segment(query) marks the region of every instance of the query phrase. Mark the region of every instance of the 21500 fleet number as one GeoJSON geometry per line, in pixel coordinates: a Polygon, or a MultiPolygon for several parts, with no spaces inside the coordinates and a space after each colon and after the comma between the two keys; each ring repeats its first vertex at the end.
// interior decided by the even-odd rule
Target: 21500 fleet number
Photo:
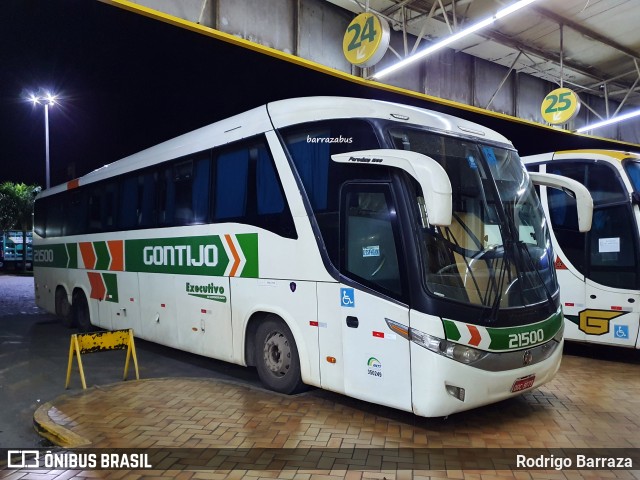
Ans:
{"type": "Polygon", "coordinates": [[[509,334],[509,348],[513,348],[524,347],[542,342],[544,339],[544,333],[543,329],[539,329],[533,331],[525,332],[514,334],[509,334]]]}
{"type": "Polygon", "coordinates": [[[34,261],[38,263],[49,263],[53,262],[54,258],[54,254],[53,250],[49,249],[38,249],[34,251],[34,261]]]}

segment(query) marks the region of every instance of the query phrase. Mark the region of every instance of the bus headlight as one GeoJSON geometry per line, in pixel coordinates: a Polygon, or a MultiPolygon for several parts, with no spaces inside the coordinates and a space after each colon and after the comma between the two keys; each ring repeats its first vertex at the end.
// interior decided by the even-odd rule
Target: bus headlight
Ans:
{"type": "Polygon", "coordinates": [[[405,338],[428,350],[459,362],[466,364],[472,364],[480,360],[488,355],[488,353],[471,347],[451,342],[425,333],[417,329],[411,328],[387,318],[386,322],[391,330],[405,338]]]}
{"type": "Polygon", "coordinates": [[[416,329],[409,328],[410,340],[419,345],[429,350],[449,358],[465,364],[472,364],[484,358],[488,353],[471,347],[455,343],[429,335],[416,329]]]}

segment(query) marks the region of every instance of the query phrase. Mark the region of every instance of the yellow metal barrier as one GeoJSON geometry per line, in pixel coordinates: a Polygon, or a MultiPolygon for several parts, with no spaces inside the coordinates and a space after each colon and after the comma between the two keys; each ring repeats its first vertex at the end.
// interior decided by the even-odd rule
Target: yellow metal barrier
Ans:
{"type": "Polygon", "coordinates": [[[85,334],[74,334],[71,336],[65,389],[69,388],[72,367],[73,355],[76,354],[83,389],[87,389],[81,357],[82,354],[114,350],[127,350],[123,379],[127,379],[130,358],[133,357],[133,361],[136,375],[136,379],[139,379],[139,373],[134,341],[133,330],[131,329],[89,333],[85,334]]]}

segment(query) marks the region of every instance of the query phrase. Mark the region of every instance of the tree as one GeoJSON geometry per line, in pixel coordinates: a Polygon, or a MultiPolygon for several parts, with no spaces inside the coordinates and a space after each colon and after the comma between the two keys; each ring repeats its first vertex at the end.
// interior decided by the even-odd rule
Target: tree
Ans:
{"type": "Polygon", "coordinates": [[[23,235],[23,255],[22,270],[26,271],[27,251],[27,231],[32,229],[33,212],[35,196],[41,188],[35,185],[27,185],[23,183],[3,182],[0,186],[0,230],[10,230],[17,226],[21,228],[23,235]]]}

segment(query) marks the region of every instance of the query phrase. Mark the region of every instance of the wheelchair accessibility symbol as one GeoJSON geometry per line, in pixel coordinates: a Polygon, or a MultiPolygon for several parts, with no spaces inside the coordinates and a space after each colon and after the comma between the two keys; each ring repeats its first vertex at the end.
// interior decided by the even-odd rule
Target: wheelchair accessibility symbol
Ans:
{"type": "Polygon", "coordinates": [[[626,325],[614,325],[614,336],[615,338],[628,339],[629,337],[629,327],[626,325]]]}
{"type": "Polygon", "coordinates": [[[346,307],[355,308],[355,296],[354,289],[350,288],[340,288],[341,304],[342,307],[346,307]]]}

